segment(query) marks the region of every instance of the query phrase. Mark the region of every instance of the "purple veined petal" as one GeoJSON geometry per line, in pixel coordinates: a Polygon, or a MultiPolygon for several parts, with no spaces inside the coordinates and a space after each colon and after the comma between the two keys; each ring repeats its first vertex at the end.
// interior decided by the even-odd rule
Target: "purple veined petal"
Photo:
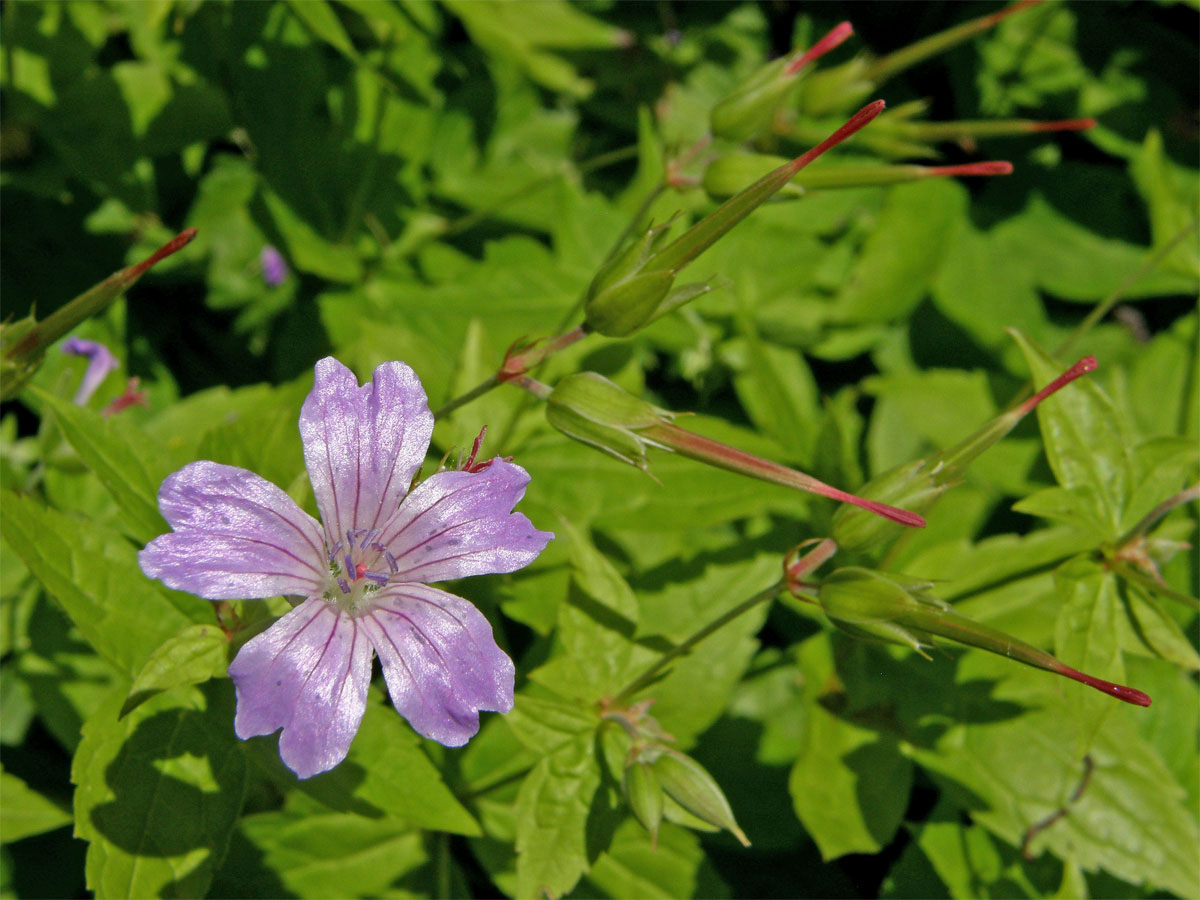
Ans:
{"type": "Polygon", "coordinates": [[[331,769],[345,758],[364,714],[371,675],[372,646],[358,621],[318,598],[310,598],[243,646],[228,669],[238,695],[234,729],[242,740],[283,729],[278,746],[284,763],[302,779],[331,769]]]}
{"type": "Polygon", "coordinates": [[[462,746],[479,730],[478,710],[510,711],[513,704],[515,669],[511,659],[496,645],[488,619],[467,600],[422,584],[395,584],[383,589],[375,599],[375,608],[358,619],[378,654],[393,704],[418,733],[448,746],[462,746]]]}
{"type": "Polygon", "coordinates": [[[312,595],[321,591],[328,575],[321,525],[304,511],[282,490],[249,470],[202,460],[188,465],[166,479],[159,492],[159,507],[174,531],[154,539],[138,554],[142,570],[150,577],[159,578],[170,587],[211,599],[265,598],[282,594],[312,595]]]}
{"type": "Polygon", "coordinates": [[[109,373],[118,367],[118,361],[109,349],[102,343],[72,336],[62,344],[62,352],[86,357],[89,361],[79,387],[73,401],[76,405],[84,406],[109,373]]]}
{"type": "Polygon", "coordinates": [[[397,558],[398,570],[393,577],[399,581],[436,582],[473,575],[511,572],[530,564],[544,548],[554,534],[537,530],[524,514],[510,512],[522,496],[530,478],[523,468],[496,458],[479,472],[447,471],[431,475],[407,497],[397,514],[383,527],[379,541],[397,558]]]}
{"type": "Polygon", "coordinates": [[[354,374],[336,359],[328,357],[316,363],[314,385],[301,411],[300,426],[308,472],[330,542],[345,538],[347,531],[371,530],[384,522],[397,508],[424,459],[432,433],[433,421],[421,383],[411,368],[400,362],[384,363],[375,369],[372,381],[360,387],[354,374]]]}

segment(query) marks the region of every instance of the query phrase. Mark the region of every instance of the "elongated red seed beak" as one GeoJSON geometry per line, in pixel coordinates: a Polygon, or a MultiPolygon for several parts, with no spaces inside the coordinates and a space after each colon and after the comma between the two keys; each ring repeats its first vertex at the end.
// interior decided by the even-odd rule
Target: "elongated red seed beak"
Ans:
{"type": "Polygon", "coordinates": [[[793,75],[807,65],[838,46],[855,33],[850,22],[844,21],[837,25],[798,58],[785,67],[784,75],[793,75]]]}
{"type": "Polygon", "coordinates": [[[965,176],[984,176],[1007,175],[1011,174],[1013,170],[1012,163],[1005,161],[986,161],[974,163],[956,165],[928,167],[927,175],[948,177],[965,176]]]}

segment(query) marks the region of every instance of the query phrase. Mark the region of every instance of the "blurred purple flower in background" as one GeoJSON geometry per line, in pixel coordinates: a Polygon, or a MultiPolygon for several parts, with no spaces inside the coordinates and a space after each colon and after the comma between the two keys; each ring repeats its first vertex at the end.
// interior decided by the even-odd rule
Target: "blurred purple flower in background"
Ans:
{"type": "Polygon", "coordinates": [[[461,746],[479,730],[478,710],[510,711],[513,703],[514,665],[495,642],[487,619],[469,602],[426,583],[519,569],[534,560],[554,535],[535,529],[524,515],[512,512],[530,478],[523,469],[497,457],[475,471],[440,471],[408,490],[426,455],[434,423],[424,391],[413,370],[401,362],[382,363],[363,387],[348,368],[329,356],[316,364],[314,387],[302,407],[300,426],[308,472],[324,525],[305,513],[284,491],[248,470],[206,461],[192,463],[167,478],[159,493],[159,506],[174,531],[151,541],[139,555],[143,571],[170,586],[211,599],[265,598],[281,594],[305,598],[295,608],[242,647],[229,669],[237,691],[236,733],[243,739],[283,729],[279,747],[284,762],[302,778],[328,770],[344,759],[364,713],[374,653],[379,656],[392,702],[418,733],[448,746],[461,746]]]}
{"type": "Polygon", "coordinates": [[[118,362],[116,358],[106,346],[98,342],[75,337],[71,337],[64,342],[61,349],[64,353],[87,357],[89,362],[73,402],[77,405],[84,406],[109,373],[118,367],[118,362]]]}
{"type": "Polygon", "coordinates": [[[283,283],[289,275],[290,270],[281,253],[273,245],[265,245],[260,252],[260,265],[264,283],[269,287],[275,287],[283,283]]]}

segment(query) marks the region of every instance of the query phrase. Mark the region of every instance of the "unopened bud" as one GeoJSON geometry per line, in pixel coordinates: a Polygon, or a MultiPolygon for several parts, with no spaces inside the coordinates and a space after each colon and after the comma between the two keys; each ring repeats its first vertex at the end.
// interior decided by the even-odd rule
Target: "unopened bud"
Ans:
{"type": "Polygon", "coordinates": [[[631,763],[624,769],[623,789],[631,810],[638,821],[652,837],[652,841],[656,844],[658,831],[663,817],[664,799],[663,790],[655,771],[648,763],[639,760],[631,763]]]}
{"type": "Polygon", "coordinates": [[[709,824],[728,830],[745,846],[749,846],[749,841],[736,822],[731,808],[721,789],[714,779],[698,762],[682,753],[664,748],[663,753],[653,761],[652,768],[666,794],[688,812],[709,824]]]}
{"type": "Polygon", "coordinates": [[[601,450],[643,470],[647,469],[646,446],[663,446],[642,433],[648,428],[669,422],[675,414],[644,402],[597,373],[585,372],[571,375],[560,380],[547,399],[546,413],[549,423],[567,436],[601,450]]]}
{"type": "MultiPolygon", "coordinates": [[[[1019,421],[1045,399],[1071,382],[1096,368],[1096,358],[1088,356],[1082,359],[1033,396],[992,420],[977,432],[958,444],[924,459],[902,465],[868,482],[860,491],[860,495],[870,500],[896,505],[921,513],[925,513],[943,493],[961,481],[967,467],[974,459],[1009,433],[1019,421]]],[[[899,534],[899,528],[852,508],[841,508],[834,518],[832,536],[840,548],[851,552],[886,543],[899,534]]]]}

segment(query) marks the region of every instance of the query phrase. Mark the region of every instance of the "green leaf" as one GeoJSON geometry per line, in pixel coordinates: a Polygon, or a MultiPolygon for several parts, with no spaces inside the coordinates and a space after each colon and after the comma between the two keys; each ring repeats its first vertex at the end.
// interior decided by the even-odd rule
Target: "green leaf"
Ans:
{"type": "Polygon", "coordinates": [[[731,896],[728,889],[706,858],[697,836],[682,828],[666,824],[660,827],[656,845],[636,821],[629,819],[618,828],[610,848],[597,859],[587,875],[581,890],[587,892],[589,888],[611,898],[668,898],[691,897],[722,898],[731,896]]]}
{"type": "Polygon", "coordinates": [[[211,603],[178,592],[163,593],[139,570],[135,550],[124,538],[93,522],[89,522],[43,507],[31,498],[8,495],[0,505],[0,516],[6,540],[72,620],[83,636],[105,659],[130,676],[139,671],[149,656],[162,642],[186,626],[212,619],[211,603]]]}
{"type": "Polygon", "coordinates": [[[229,660],[229,640],[222,629],[214,625],[193,625],[184,629],[158,647],[134,679],[127,698],[118,715],[122,717],[160,692],[202,683],[224,674],[229,660]]]}
{"type": "MultiPolygon", "coordinates": [[[[808,697],[808,713],[803,748],[791,771],[788,786],[797,815],[827,861],[851,853],[875,853],[890,843],[903,818],[913,781],[913,765],[901,752],[893,735],[864,728],[831,713],[814,693],[808,697]]],[[[808,683],[817,687],[827,684],[834,671],[829,636],[821,635],[806,642],[800,656],[808,683]]]]}
{"type": "Polygon", "coordinates": [[[593,798],[600,784],[600,774],[589,740],[577,740],[562,747],[553,754],[543,758],[524,780],[517,798],[517,896],[523,898],[547,896],[559,897],[571,890],[588,867],[587,821],[593,798]]]}
{"type": "Polygon", "coordinates": [[[38,399],[47,405],[67,440],[112,496],[123,514],[123,518],[133,537],[144,543],[169,529],[157,508],[156,497],[163,478],[170,470],[162,458],[148,452],[155,445],[126,418],[105,421],[99,414],[67,402],[45,391],[35,390],[38,399]]]}
{"type": "Polygon", "coordinates": [[[513,711],[505,717],[505,722],[522,743],[540,756],[551,754],[564,744],[576,741],[583,735],[596,729],[600,722],[594,711],[575,702],[559,699],[517,695],[513,711]]]}
{"type": "MultiPolygon", "coordinates": [[[[1148,207],[1154,247],[1161,247],[1190,225],[1194,232],[1196,225],[1197,191],[1195,173],[1169,164],[1164,149],[1162,135],[1157,129],[1151,129],[1146,135],[1140,152],[1131,162],[1130,171],[1148,207]]],[[[1193,238],[1182,242],[1166,258],[1165,265],[1175,272],[1200,280],[1200,252],[1193,234],[1193,238]]]]}
{"type": "Polygon", "coordinates": [[[10,773],[0,770],[0,793],[3,797],[3,803],[0,807],[0,844],[8,844],[26,837],[47,832],[64,826],[72,821],[71,813],[32,789],[21,779],[10,773]]]}
{"type": "MultiPolygon", "coordinates": [[[[1048,460],[1060,485],[1067,488],[1084,487],[1096,491],[1101,503],[1104,523],[1113,539],[1119,535],[1126,504],[1133,479],[1130,435],[1112,402],[1092,378],[1084,377],[1043,402],[1036,408],[1048,460]]],[[[1040,388],[1062,373],[1066,367],[1056,361],[1018,332],[1013,333],[1029,364],[1035,386],[1040,388]]]]}
{"type": "Polygon", "coordinates": [[[242,818],[238,829],[258,857],[236,868],[236,849],[231,849],[230,858],[213,889],[231,891],[217,896],[277,896],[281,885],[290,897],[311,898],[396,896],[396,882],[428,861],[422,835],[406,821],[389,818],[372,819],[344,813],[281,812],[263,812],[242,818]],[[248,895],[245,883],[249,874],[251,887],[256,870],[263,872],[261,891],[248,895]]]}
{"type": "Polygon", "coordinates": [[[637,600],[629,586],[606,558],[597,551],[586,534],[565,519],[561,519],[559,539],[567,542],[572,568],[572,582],[567,601],[559,609],[558,637],[563,653],[531,674],[530,678],[562,694],[590,701],[617,693],[633,676],[637,668],[651,658],[649,652],[636,647],[632,640],[638,621],[637,600]]]}
{"type": "MultiPolygon", "coordinates": [[[[991,720],[956,721],[947,725],[931,744],[913,745],[914,757],[949,795],[970,811],[971,816],[1011,846],[1019,847],[1028,828],[1064,805],[1079,785],[1084,766],[1072,750],[1080,735],[1075,709],[1086,687],[1046,673],[1018,671],[1006,660],[979,653],[961,657],[956,680],[961,684],[982,680],[991,685],[991,720]],[[1017,715],[995,715],[1011,703],[1025,710],[1017,715]]],[[[1164,889],[1182,896],[1196,896],[1200,888],[1200,861],[1194,851],[1200,840],[1194,809],[1183,802],[1186,795],[1153,746],[1137,733],[1138,709],[1112,704],[1114,709],[1102,725],[1089,752],[1095,767],[1086,788],[1064,817],[1038,834],[1031,847],[1035,855],[1047,850],[1064,860],[1074,860],[1087,873],[1101,869],[1129,881],[1164,889]]]]}
{"type": "Polygon", "coordinates": [[[279,759],[277,736],[271,735],[251,740],[246,746],[251,758],[283,788],[301,791],[333,810],[375,818],[385,814],[406,821],[417,827],[458,834],[477,835],[481,833],[477,822],[445,784],[441,774],[423,749],[421,740],[395,711],[383,702],[379,691],[371,691],[367,709],[346,759],[331,771],[301,781],[279,759]]]}
{"type": "Polygon", "coordinates": [[[911,312],[926,294],[941,264],[944,252],[965,211],[966,190],[950,180],[931,180],[891,188],[880,216],[864,245],[850,277],[837,295],[837,315],[840,321],[855,323],[884,322],[904,316],[911,312]]]}
{"type": "Polygon", "coordinates": [[[192,897],[204,895],[222,859],[241,808],[246,780],[246,764],[233,730],[233,692],[229,683],[215,683],[210,690],[191,688],[157,696],[123,719],[116,718],[126,693],[121,685],[83,727],[83,739],[73,761],[71,776],[77,788],[75,794],[76,835],[89,842],[86,868],[87,884],[97,897],[192,897]]]}
{"type": "MultiPolygon", "coordinates": [[[[1056,587],[1066,600],[1059,612],[1055,630],[1055,653],[1062,661],[1086,673],[1119,684],[1126,682],[1118,628],[1118,618],[1122,613],[1116,578],[1096,563],[1079,557],[1059,568],[1055,574],[1056,587]]],[[[1107,716],[1115,712],[1111,699],[1097,692],[1089,692],[1078,698],[1073,713],[1081,731],[1079,756],[1090,746],[1092,733],[1107,716]]]]}
{"type": "Polygon", "coordinates": [[[356,283],[362,278],[362,267],[358,256],[351,247],[333,243],[322,236],[288,204],[286,200],[267,187],[263,187],[261,191],[263,200],[286,245],[288,257],[298,269],[331,281],[347,283],[356,283]]]}
{"type": "Polygon", "coordinates": [[[473,41],[490,52],[510,60],[523,68],[531,79],[544,87],[582,98],[591,93],[592,83],[580,77],[572,66],[559,56],[544,52],[540,48],[581,50],[588,49],[615,49],[625,37],[623,32],[593,18],[562,0],[551,0],[528,8],[501,6],[488,7],[459,0],[443,0],[444,5],[463,22],[473,41]]]}
{"type": "Polygon", "coordinates": [[[774,439],[787,451],[788,459],[804,469],[810,464],[817,436],[818,414],[818,394],[816,382],[802,354],[798,351],[769,343],[748,332],[744,357],[744,368],[733,379],[740,401],[753,422],[766,434],[774,439]]]}

